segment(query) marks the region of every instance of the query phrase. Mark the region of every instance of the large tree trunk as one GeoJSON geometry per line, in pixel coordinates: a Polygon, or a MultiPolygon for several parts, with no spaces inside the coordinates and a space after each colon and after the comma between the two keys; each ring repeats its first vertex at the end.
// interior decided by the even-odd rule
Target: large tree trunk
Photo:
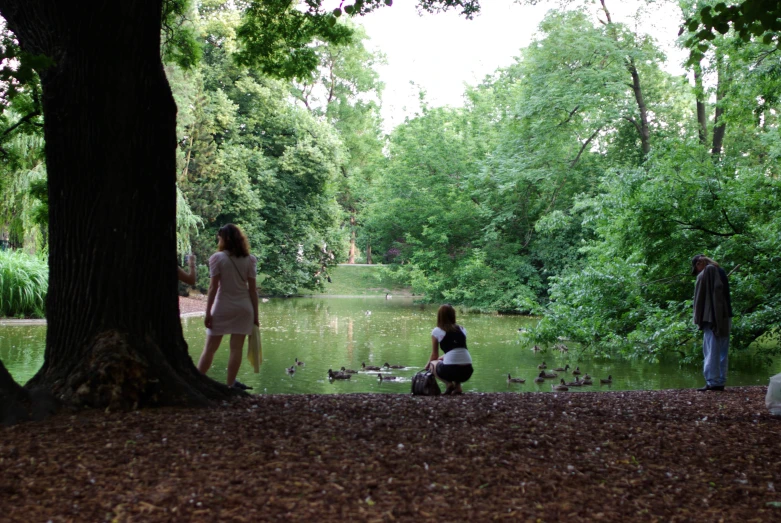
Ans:
{"type": "Polygon", "coordinates": [[[199,374],[189,357],[179,321],[175,249],[175,127],[176,109],[160,60],[161,1],[127,0],[120,2],[49,2],[45,0],[0,0],[0,11],[26,51],[51,57],[56,65],[40,71],[43,93],[50,218],[49,287],[46,309],[48,324],[44,365],[26,387],[46,388],[70,406],[125,407],[152,405],[193,405],[229,395],[230,390],[199,374]]]}

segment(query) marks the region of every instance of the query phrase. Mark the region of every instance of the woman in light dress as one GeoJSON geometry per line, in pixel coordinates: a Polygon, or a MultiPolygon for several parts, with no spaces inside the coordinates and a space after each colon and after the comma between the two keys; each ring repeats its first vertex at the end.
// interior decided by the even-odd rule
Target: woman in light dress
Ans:
{"type": "Polygon", "coordinates": [[[204,322],[207,330],[206,342],[198,363],[198,370],[205,374],[212,365],[214,355],[218,349],[224,335],[230,335],[230,349],[226,382],[229,387],[248,388],[235,380],[241,364],[245,337],[252,333],[253,324],[259,326],[258,305],[258,298],[256,286],[256,258],[249,254],[249,246],[246,237],[236,225],[228,224],[219,229],[217,236],[219,250],[209,258],[210,281],[206,311],[204,322]]]}

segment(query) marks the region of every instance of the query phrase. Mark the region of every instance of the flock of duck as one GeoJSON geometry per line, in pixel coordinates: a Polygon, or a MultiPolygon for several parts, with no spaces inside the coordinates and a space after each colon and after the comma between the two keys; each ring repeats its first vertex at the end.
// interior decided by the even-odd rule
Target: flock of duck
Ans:
{"type": "MultiPolygon", "coordinates": [[[[592,386],[594,382],[589,374],[583,374],[578,365],[571,373],[575,377],[574,381],[567,382],[561,377],[560,383],[550,385],[554,391],[568,391],[570,387],[592,386]]],[[[567,372],[571,368],[568,364],[563,367],[552,369],[553,372],[546,371],[547,366],[544,361],[537,367],[540,371],[533,381],[536,383],[543,383],[548,379],[554,379],[559,377],[558,372],[567,372]]],[[[513,378],[509,372],[507,378],[508,383],[525,383],[526,380],[521,378],[513,378]]],[[[599,379],[599,384],[612,384],[612,374],[607,378],[599,379]]]]}
{"type": "MultiPolygon", "coordinates": [[[[400,377],[387,374],[383,375],[380,371],[384,370],[399,369],[405,369],[406,367],[402,365],[391,365],[386,362],[382,367],[369,365],[362,363],[361,367],[361,371],[368,372],[378,371],[378,381],[396,381],[401,379],[400,377]]],[[[331,369],[328,370],[328,376],[329,380],[343,380],[350,379],[353,374],[357,374],[359,370],[348,369],[342,366],[340,370],[335,372],[331,369]]]]}
{"type": "MultiPolygon", "coordinates": [[[[555,391],[567,391],[572,387],[592,386],[594,381],[589,374],[583,374],[578,365],[571,373],[575,377],[574,381],[566,381],[561,377],[559,383],[552,384],[551,388],[555,391]]],[[[398,376],[387,374],[388,370],[404,369],[408,367],[401,365],[391,365],[387,362],[382,366],[367,365],[364,361],[361,365],[360,372],[377,372],[378,381],[395,381],[403,379],[398,376]],[[383,376],[382,371],[387,372],[383,376]]],[[[533,381],[539,384],[543,383],[547,380],[559,378],[558,372],[567,373],[570,368],[569,364],[548,370],[544,360],[538,367],[539,373],[533,381]]],[[[337,372],[329,368],[327,374],[330,381],[351,379],[352,375],[359,373],[359,370],[349,369],[343,366],[337,372]]],[[[305,364],[296,358],[294,364],[284,370],[291,376],[296,372],[297,367],[305,364]]],[[[527,381],[522,378],[514,378],[508,373],[506,382],[522,384],[527,381]]],[[[599,384],[611,385],[613,381],[612,375],[598,380],[599,384]]],[[[554,347],[561,352],[568,352],[567,348],[563,343],[554,347]]],[[[536,352],[541,351],[537,345],[532,350],[536,352]]]]}
{"type": "MultiPolygon", "coordinates": [[[[386,371],[393,369],[405,369],[408,367],[401,365],[392,365],[386,362],[382,367],[369,365],[362,363],[361,368],[361,372],[370,372],[377,371],[378,381],[393,381],[400,380],[400,377],[387,374],[383,375],[381,371],[386,371]]],[[[348,369],[343,365],[339,371],[334,371],[328,368],[328,378],[330,381],[337,380],[350,380],[351,376],[358,373],[358,370],[348,369]]],[[[289,375],[294,375],[298,366],[303,366],[304,362],[295,358],[294,364],[284,370],[289,375]]]]}

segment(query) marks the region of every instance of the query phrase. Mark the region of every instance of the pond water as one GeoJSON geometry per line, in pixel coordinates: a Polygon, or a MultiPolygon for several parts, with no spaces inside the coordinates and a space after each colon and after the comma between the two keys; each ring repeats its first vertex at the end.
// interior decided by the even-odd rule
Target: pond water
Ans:
{"type": "MultiPolygon", "coordinates": [[[[257,375],[245,360],[237,378],[253,388],[253,393],[350,393],[361,392],[406,393],[410,391],[410,379],[426,362],[431,349],[430,333],[434,326],[437,307],[416,305],[411,298],[299,298],[295,299],[273,299],[260,305],[263,363],[257,375]],[[349,380],[329,382],[327,372],[329,368],[336,370],[342,367],[359,370],[364,361],[367,365],[382,366],[385,362],[406,367],[389,372],[400,380],[380,383],[376,372],[359,372],[349,380]],[[297,358],[305,363],[291,375],[284,372],[297,358]]],[[[509,391],[551,391],[551,379],[540,385],[532,382],[538,371],[536,366],[545,361],[550,369],[568,364],[590,374],[597,384],[574,390],[636,390],[690,388],[702,385],[700,366],[681,367],[674,363],[649,364],[615,359],[578,358],[574,351],[564,355],[558,352],[535,353],[526,345],[519,343],[517,328],[532,326],[536,320],[524,317],[459,313],[458,320],[468,330],[468,344],[476,370],[471,380],[464,385],[464,391],[496,392],[509,391]],[[508,384],[507,373],[527,380],[525,384],[508,384]],[[613,385],[599,385],[599,378],[613,377],[613,385]]],[[[44,325],[0,325],[0,358],[18,382],[27,382],[42,364],[46,329],[44,325]]],[[[781,372],[781,360],[777,359],[769,366],[749,355],[731,358],[728,385],[766,385],[770,376],[781,372]]],[[[205,335],[202,317],[182,318],[183,329],[193,360],[197,361],[204,344],[205,335]]],[[[209,375],[220,382],[225,379],[228,350],[227,337],[216,356],[209,375]]],[[[575,378],[569,373],[558,373],[568,381],[575,378]]]]}

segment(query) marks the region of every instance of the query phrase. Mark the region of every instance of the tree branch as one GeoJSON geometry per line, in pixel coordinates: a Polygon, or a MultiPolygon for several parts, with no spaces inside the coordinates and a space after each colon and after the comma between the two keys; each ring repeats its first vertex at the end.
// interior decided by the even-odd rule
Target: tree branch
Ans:
{"type": "Polygon", "coordinates": [[[0,135],[0,141],[5,141],[6,137],[17,128],[27,122],[38,116],[41,114],[39,109],[36,110],[28,114],[23,117],[13,125],[9,127],[4,131],[0,135]]]}
{"type": "Polygon", "coordinates": [[[723,237],[729,237],[734,236],[739,233],[731,232],[733,233],[723,233],[711,230],[700,226],[696,226],[676,219],[672,219],[670,220],[680,225],[683,225],[685,230],[696,230],[704,232],[713,235],[723,237]]]}
{"type": "Polygon", "coordinates": [[[583,143],[576,157],[571,161],[570,168],[574,167],[579,160],[582,154],[586,148],[597,135],[601,131],[601,127],[594,131],[590,137],[583,143]]]}
{"type": "Polygon", "coordinates": [[[559,124],[558,123],[558,127],[560,127],[565,124],[569,122],[577,111],[581,105],[577,105],[568,115],[566,119],[559,124]]]}

